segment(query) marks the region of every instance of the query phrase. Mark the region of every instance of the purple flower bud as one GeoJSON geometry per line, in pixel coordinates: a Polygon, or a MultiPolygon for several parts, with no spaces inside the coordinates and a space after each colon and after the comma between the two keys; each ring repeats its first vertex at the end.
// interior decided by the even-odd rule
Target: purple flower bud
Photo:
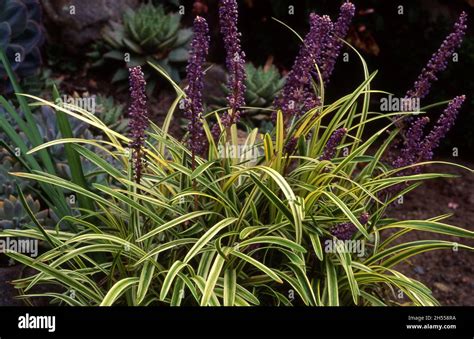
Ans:
{"type": "Polygon", "coordinates": [[[209,45],[209,32],[207,23],[205,19],[201,17],[197,17],[194,21],[194,36],[191,43],[190,54],[186,71],[187,71],[188,85],[185,90],[186,96],[184,100],[184,115],[189,121],[188,127],[189,137],[188,145],[194,154],[203,155],[207,147],[207,143],[201,119],[203,111],[202,91],[204,84],[204,71],[203,67],[208,53],[209,45]]]}
{"type": "Polygon", "coordinates": [[[436,53],[434,53],[426,66],[422,71],[414,85],[413,89],[409,90],[406,95],[407,98],[424,98],[429,92],[432,82],[437,80],[437,73],[438,73],[446,69],[449,60],[452,56],[454,52],[461,44],[467,27],[466,23],[467,19],[467,14],[463,11],[454,26],[454,31],[448,35],[436,53]]]}
{"type": "Polygon", "coordinates": [[[229,73],[227,85],[230,93],[227,97],[229,107],[229,111],[224,114],[222,118],[222,122],[225,127],[229,127],[233,124],[238,122],[240,118],[240,108],[245,105],[245,93],[246,89],[245,82],[246,75],[245,68],[245,54],[241,49],[241,44],[240,40],[241,34],[238,30],[237,26],[238,18],[238,8],[236,0],[220,0],[219,15],[220,29],[224,42],[224,47],[226,51],[226,67],[229,73]]]}
{"type": "Polygon", "coordinates": [[[329,138],[327,144],[326,144],[322,154],[319,159],[322,160],[330,160],[335,156],[337,147],[340,143],[347,132],[347,128],[342,128],[335,130],[329,138]]]}
{"type": "Polygon", "coordinates": [[[136,182],[140,184],[144,164],[143,153],[143,149],[145,142],[146,136],[145,132],[149,125],[149,119],[147,109],[147,102],[145,90],[146,82],[140,66],[129,68],[129,78],[130,86],[129,90],[131,99],[130,100],[129,113],[130,119],[129,123],[131,143],[129,145],[132,150],[133,175],[136,182]]]}
{"type": "Polygon", "coordinates": [[[217,122],[212,126],[211,130],[211,134],[213,138],[213,140],[217,143],[221,134],[221,129],[218,123],[217,122]]]}
{"type": "MultiPolygon", "coordinates": [[[[310,30],[305,38],[302,46],[292,68],[287,77],[286,83],[283,89],[280,97],[275,100],[275,107],[280,108],[283,112],[286,121],[293,116],[297,118],[302,115],[304,111],[314,107],[308,107],[310,102],[314,104],[319,101],[315,94],[312,85],[312,74],[315,70],[315,64],[320,65],[324,44],[330,31],[334,28],[329,16],[322,16],[312,13],[310,16],[310,30]]],[[[273,119],[276,120],[276,113],[273,113],[273,119]]]]}
{"type": "Polygon", "coordinates": [[[360,215],[359,220],[362,225],[366,225],[368,222],[370,218],[370,214],[366,212],[364,212],[360,215]]]}
{"type": "Polygon", "coordinates": [[[419,159],[422,161],[427,161],[432,159],[433,155],[433,150],[439,146],[440,140],[444,138],[446,134],[451,128],[454,124],[458,113],[462,105],[465,100],[465,95],[462,95],[455,98],[449,102],[448,106],[438,120],[435,126],[425,139],[421,145],[421,149],[419,153],[419,159]]]}
{"type": "Polygon", "coordinates": [[[328,40],[325,44],[326,47],[324,51],[320,68],[323,81],[326,86],[334,69],[335,64],[343,44],[341,39],[345,38],[349,30],[350,24],[355,13],[355,6],[349,2],[345,2],[340,8],[340,13],[338,18],[334,25],[334,28],[328,36],[328,40]]]}

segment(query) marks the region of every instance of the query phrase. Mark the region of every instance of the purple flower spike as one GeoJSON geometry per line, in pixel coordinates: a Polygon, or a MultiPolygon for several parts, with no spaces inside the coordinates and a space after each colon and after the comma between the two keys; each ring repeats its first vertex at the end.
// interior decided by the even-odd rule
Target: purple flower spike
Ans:
{"type": "MultiPolygon", "coordinates": [[[[331,227],[330,232],[333,236],[340,240],[350,240],[354,234],[357,230],[357,228],[354,224],[350,222],[345,222],[347,223],[342,223],[331,227]]],[[[370,217],[370,216],[367,212],[363,212],[359,218],[359,222],[363,225],[367,224],[370,217]]]]}
{"type": "Polygon", "coordinates": [[[342,128],[335,130],[328,140],[328,141],[323,151],[323,153],[320,158],[320,160],[330,160],[334,157],[336,153],[336,149],[347,132],[347,128],[342,128]]]}
{"type": "Polygon", "coordinates": [[[203,155],[206,150],[207,146],[203,125],[201,120],[203,111],[203,107],[202,92],[204,84],[204,72],[203,67],[208,53],[209,45],[209,31],[207,23],[205,19],[201,17],[197,17],[194,21],[194,37],[191,44],[189,61],[186,70],[189,83],[185,90],[186,96],[184,100],[184,115],[189,120],[188,129],[190,137],[188,143],[193,154],[203,155]]]}
{"type": "Polygon", "coordinates": [[[130,123],[129,121],[131,144],[130,142],[130,147],[132,150],[132,155],[133,173],[135,181],[139,184],[141,179],[144,165],[143,152],[146,136],[145,132],[149,125],[149,119],[147,109],[147,101],[145,91],[146,82],[140,66],[129,68],[130,95],[131,99],[129,109],[130,123]]]}
{"type": "Polygon", "coordinates": [[[298,138],[294,137],[292,137],[286,144],[284,149],[284,153],[288,154],[292,154],[295,150],[298,142],[298,138]]]}
{"type": "Polygon", "coordinates": [[[434,53],[426,66],[422,71],[414,85],[413,89],[409,90],[406,95],[407,98],[416,98],[423,99],[429,92],[432,82],[437,80],[437,76],[436,74],[446,69],[449,60],[452,56],[454,52],[461,44],[467,27],[466,23],[467,19],[467,14],[463,11],[454,26],[454,31],[448,35],[436,53],[434,53]]]}
{"type": "Polygon", "coordinates": [[[427,161],[432,159],[433,155],[433,150],[439,146],[440,140],[444,138],[447,133],[451,128],[454,124],[458,113],[462,105],[465,100],[465,95],[461,95],[451,100],[448,106],[438,120],[435,126],[422,143],[421,148],[420,156],[419,157],[421,161],[427,161]]]}
{"type": "Polygon", "coordinates": [[[415,163],[417,156],[420,152],[421,148],[420,144],[423,137],[423,130],[426,125],[429,121],[429,118],[425,116],[418,119],[414,122],[406,134],[406,138],[402,149],[399,156],[393,161],[392,165],[394,168],[398,168],[408,166],[415,163]]]}
{"type": "Polygon", "coordinates": [[[349,222],[345,223],[342,223],[332,227],[329,232],[335,237],[340,240],[348,240],[352,238],[353,234],[357,231],[357,227],[353,224],[349,222]]]}
{"type": "Polygon", "coordinates": [[[329,36],[329,40],[326,45],[321,66],[321,73],[323,81],[325,85],[328,83],[343,44],[344,42],[340,40],[345,38],[349,30],[350,24],[355,13],[355,6],[349,2],[345,2],[340,9],[340,14],[334,25],[334,29],[329,36]]]}
{"type": "MultiPolygon", "coordinates": [[[[319,98],[316,97],[312,87],[312,74],[315,70],[315,64],[320,65],[324,43],[327,39],[327,37],[333,28],[333,24],[328,16],[322,16],[312,13],[310,16],[310,30],[305,38],[302,46],[291,70],[288,75],[286,82],[281,95],[275,102],[275,107],[280,108],[283,112],[286,121],[293,116],[297,118],[303,114],[305,110],[309,110],[319,103],[319,98]]],[[[273,119],[276,120],[276,113],[273,113],[273,119]]]]}
{"type": "Polygon", "coordinates": [[[223,37],[226,54],[226,67],[229,73],[228,81],[227,85],[229,90],[229,94],[227,99],[230,111],[225,113],[222,118],[222,122],[225,127],[229,127],[233,124],[238,122],[240,118],[240,108],[245,105],[245,93],[246,89],[245,82],[246,75],[245,70],[245,54],[241,49],[241,44],[240,40],[241,34],[238,30],[237,26],[238,18],[238,8],[236,0],[220,0],[219,13],[220,30],[223,37]]]}
{"type": "MultiPolygon", "coordinates": [[[[454,124],[457,114],[465,99],[464,94],[451,100],[448,106],[440,117],[432,131],[423,139],[423,129],[429,121],[428,117],[424,117],[417,119],[407,133],[403,148],[400,154],[391,165],[395,168],[408,166],[420,161],[428,161],[432,159],[434,149],[439,146],[439,142],[446,134],[454,124]]],[[[414,167],[397,173],[397,177],[413,173],[418,173],[422,170],[418,167],[414,167]]],[[[395,186],[392,191],[398,190],[401,186],[395,186]]]]}

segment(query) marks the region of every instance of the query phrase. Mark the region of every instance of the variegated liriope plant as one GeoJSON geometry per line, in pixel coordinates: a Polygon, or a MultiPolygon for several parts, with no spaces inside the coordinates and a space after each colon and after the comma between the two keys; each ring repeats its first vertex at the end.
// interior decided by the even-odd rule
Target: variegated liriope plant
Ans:
{"type": "MultiPolygon", "coordinates": [[[[344,3],[338,21],[314,14],[310,18],[311,27],[280,96],[275,101],[275,130],[262,136],[258,130],[249,130],[244,138],[237,127],[244,102],[245,55],[241,49],[237,28],[237,4],[235,0],[221,0],[219,11],[229,74],[228,107],[212,112],[204,112],[201,94],[205,61],[209,42],[207,23],[203,18],[196,18],[188,68],[189,85],[182,91],[166,73],[158,69],[175,87],[176,97],[162,126],[155,125],[147,116],[145,82],[140,67],[131,69],[130,135],[126,136],[110,129],[94,115],[79,108],[64,108],[42,99],[32,97],[36,102],[81,120],[102,131],[106,137],[102,141],[66,138],[38,146],[28,152],[28,157],[57,144],[69,145],[72,153],[88,159],[108,174],[108,183],[85,187],[80,180],[67,180],[42,170],[14,174],[45,185],[74,191],[83,198],[76,215],[59,214],[60,222],[72,225],[75,229],[47,229],[35,218],[28,229],[3,231],[0,237],[28,237],[43,241],[45,249],[36,259],[20,253],[9,253],[12,259],[38,270],[36,274],[14,281],[24,298],[40,296],[64,305],[223,305],[228,306],[269,305],[300,305],[323,306],[348,305],[438,305],[427,286],[397,271],[394,266],[417,254],[431,250],[474,249],[465,245],[441,240],[425,240],[397,243],[399,236],[419,230],[473,239],[474,232],[444,223],[445,215],[425,220],[394,220],[386,216],[387,207],[401,194],[406,194],[425,180],[450,176],[442,173],[421,173],[418,168],[433,162],[424,157],[435,147],[440,128],[425,136],[408,140],[414,127],[403,133],[402,150],[415,144],[417,152],[410,163],[392,165],[383,158],[404,127],[420,125],[407,120],[414,112],[379,113],[370,108],[371,97],[382,92],[371,88],[376,73],[371,73],[359,54],[365,80],[353,91],[331,103],[325,102],[324,91],[354,12],[352,3],[344,3]],[[190,122],[186,141],[178,141],[167,132],[178,109],[183,109],[190,122]],[[53,283],[61,287],[36,295],[30,291],[36,285],[53,283]],[[116,160],[114,166],[85,146],[95,146],[116,160]],[[367,136],[364,132],[368,126],[385,121],[385,127],[367,136]],[[350,244],[363,247],[364,251],[350,251],[350,244]],[[406,298],[398,299],[401,290],[406,298]]],[[[457,35],[448,37],[435,58],[456,47],[452,40],[464,30],[463,15],[457,35]]],[[[462,100],[455,99],[443,117],[450,114],[462,100]]],[[[421,78],[425,87],[433,79],[421,78]]]]}

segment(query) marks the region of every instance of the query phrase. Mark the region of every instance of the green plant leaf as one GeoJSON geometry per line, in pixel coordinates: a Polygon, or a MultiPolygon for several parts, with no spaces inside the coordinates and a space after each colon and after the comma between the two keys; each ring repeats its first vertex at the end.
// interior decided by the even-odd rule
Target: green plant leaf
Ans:
{"type": "Polygon", "coordinates": [[[120,296],[133,286],[137,284],[139,281],[139,279],[135,277],[131,277],[129,278],[125,278],[119,281],[109,290],[107,294],[102,301],[100,305],[101,306],[112,306],[117,300],[120,296]]]}

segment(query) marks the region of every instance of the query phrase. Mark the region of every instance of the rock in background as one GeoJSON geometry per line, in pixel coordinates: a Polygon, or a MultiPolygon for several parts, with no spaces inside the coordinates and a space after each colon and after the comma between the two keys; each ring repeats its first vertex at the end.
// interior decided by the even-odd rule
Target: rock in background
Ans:
{"type": "Polygon", "coordinates": [[[120,20],[126,8],[130,7],[133,8],[138,5],[139,0],[40,0],[43,7],[45,24],[48,28],[49,35],[48,37],[49,41],[62,44],[66,50],[72,53],[76,53],[83,47],[94,42],[101,37],[101,31],[105,24],[112,20],[120,20]]]}

